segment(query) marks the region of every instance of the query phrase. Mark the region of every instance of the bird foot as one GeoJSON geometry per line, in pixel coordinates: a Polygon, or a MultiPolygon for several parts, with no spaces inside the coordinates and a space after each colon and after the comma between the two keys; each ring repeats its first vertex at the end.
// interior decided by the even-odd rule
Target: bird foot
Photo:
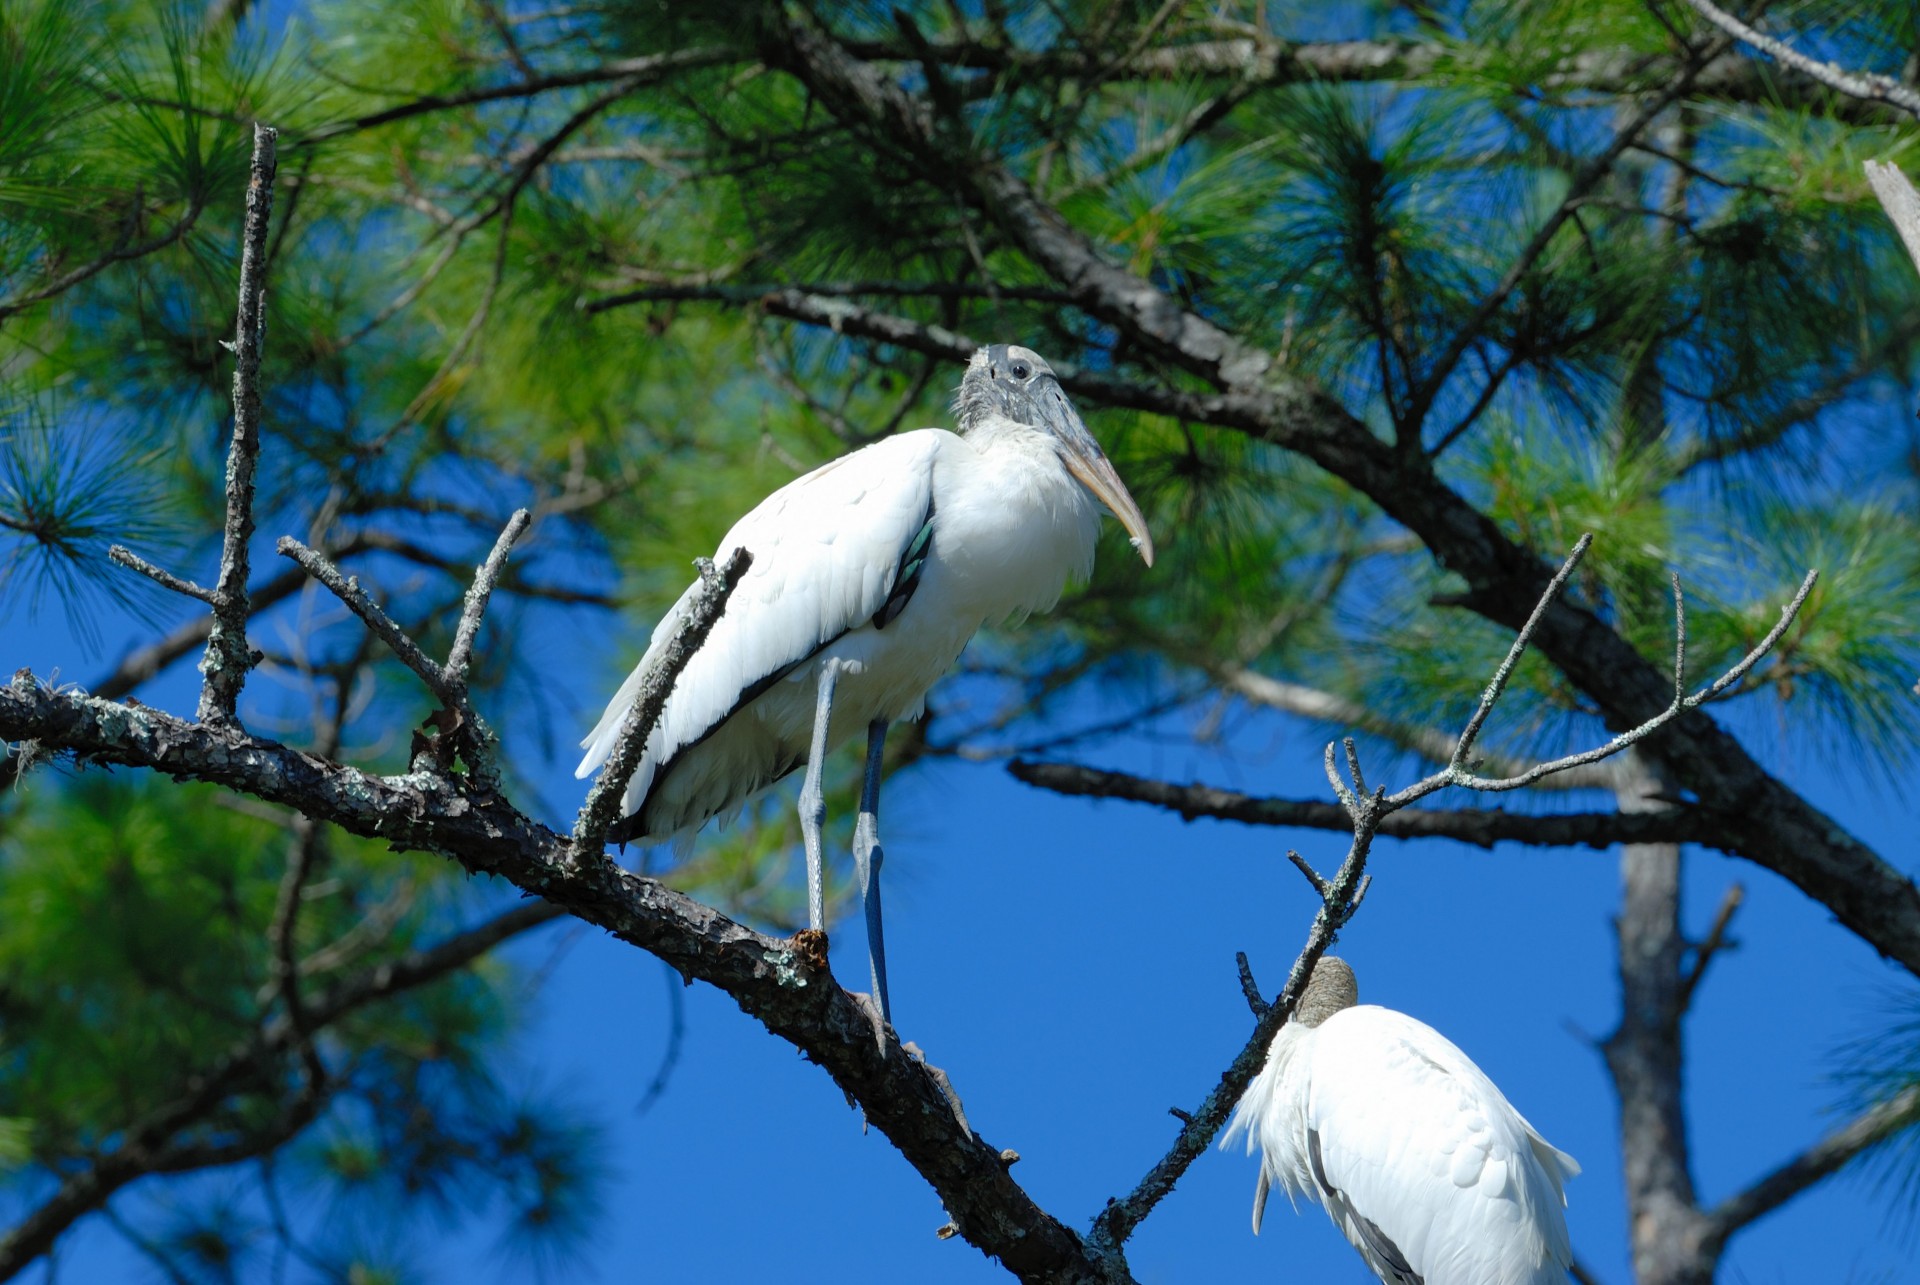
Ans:
{"type": "Polygon", "coordinates": [[[972,1130],[959,1097],[945,1072],[927,1060],[924,1054],[915,1043],[909,1042],[902,1045],[904,1051],[921,1064],[935,1081],[946,1100],[956,1121],[965,1133],[972,1135],[972,1130]]]}
{"type": "Polygon", "coordinates": [[[885,1056],[888,1036],[892,1029],[891,1024],[873,995],[865,992],[849,992],[850,996],[871,1021],[875,1034],[877,1049],[883,1058],[885,1056]]]}

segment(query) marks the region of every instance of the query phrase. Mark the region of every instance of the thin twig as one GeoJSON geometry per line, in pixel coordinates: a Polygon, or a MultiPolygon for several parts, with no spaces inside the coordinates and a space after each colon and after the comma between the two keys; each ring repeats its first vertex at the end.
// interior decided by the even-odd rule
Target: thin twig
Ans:
{"type": "Polygon", "coordinates": [[[305,888],[320,855],[321,835],[319,824],[305,816],[296,816],[292,823],[293,841],[290,845],[287,866],[278,890],[275,912],[269,930],[270,957],[269,968],[300,1055],[309,1089],[325,1080],[325,1069],[313,1039],[313,1032],[300,994],[300,971],[296,943],[296,928],[305,888]]]}
{"type": "Polygon", "coordinates": [[[1593,536],[1588,533],[1582,535],[1539,599],[1481,697],[1479,704],[1459,738],[1448,762],[1449,769],[1463,768],[1470,750],[1493,707],[1503,694],[1520,658],[1549,607],[1558,597],[1578,563],[1591,545],[1593,536]]]}
{"type": "Polygon", "coordinates": [[[669,1011],[669,1027],[666,1045],[655,1073],[634,1108],[635,1116],[644,1116],[665,1093],[681,1055],[686,1029],[684,990],[689,983],[669,964],[662,960],[662,970],[667,992],[669,1011]]]}
{"type": "Polygon", "coordinates": [[[450,687],[464,692],[475,638],[492,592],[504,566],[508,553],[531,523],[531,513],[524,508],[516,511],[499,537],[486,561],[479,567],[464,600],[464,606],[444,670],[445,678],[450,687]]]}
{"type": "Polygon", "coordinates": [[[1318,895],[1325,899],[1328,891],[1328,881],[1316,871],[1312,867],[1299,852],[1289,849],[1286,854],[1288,859],[1308,881],[1318,895]]]}
{"type": "Polygon", "coordinates": [[[1728,887],[1706,938],[1697,946],[1692,966],[1682,980],[1676,1002],[1677,1011],[1683,1014],[1689,1009],[1693,995],[1713,957],[1721,950],[1732,945],[1726,937],[1730,922],[1744,900],[1744,887],[1736,882],[1728,887]]]}
{"type": "Polygon", "coordinates": [[[216,592],[194,582],[180,578],[133,553],[124,546],[116,544],[108,549],[109,561],[148,577],[165,588],[209,605],[214,602],[216,592]]]}
{"type": "Polygon", "coordinates": [[[724,610],[731,595],[752,564],[752,554],[742,546],[717,572],[710,560],[699,559],[701,586],[689,603],[677,630],[651,672],[646,676],[624,718],[613,749],[578,815],[569,852],[577,865],[590,853],[603,852],[606,834],[620,813],[628,786],[674,684],[724,610]]]}
{"type": "Polygon", "coordinates": [[[276,546],[279,553],[293,560],[333,593],[381,639],[404,665],[418,675],[433,693],[444,701],[453,702],[454,696],[445,674],[361,588],[357,577],[347,576],[328,558],[292,537],[282,536],[276,546]]]}
{"type": "Polygon", "coordinates": [[[1674,666],[1674,702],[1679,703],[1684,699],[1685,691],[1686,623],[1684,595],[1678,571],[1670,571],[1670,579],[1674,603],[1675,633],[1674,666]]]}
{"type": "MultiPolygon", "coordinates": [[[[1682,714],[1709,701],[1740,680],[1772,649],[1799,614],[1818,579],[1818,570],[1810,570],[1772,628],[1744,657],[1708,686],[1686,696],[1677,694],[1672,703],[1658,714],[1597,747],[1537,765],[1520,774],[1503,778],[1482,777],[1459,767],[1461,753],[1457,751],[1455,763],[1392,796],[1387,802],[1393,811],[1449,785],[1485,792],[1503,792],[1518,789],[1554,773],[1599,762],[1641,741],[1682,714]]],[[[1585,535],[1533,613],[1501,669],[1508,672],[1520,649],[1590,537],[1585,535]]],[[[1504,679],[1498,675],[1461,739],[1463,747],[1491,708],[1488,698],[1498,699],[1496,686],[1504,688],[1504,679]]],[[[1684,613],[1677,620],[1676,653],[1684,659],[1684,613]]]]}
{"type": "MultiPolygon", "coordinates": [[[[1235,954],[1237,969],[1243,995],[1250,1009],[1256,1018],[1263,1016],[1270,1007],[1261,992],[1251,970],[1249,959],[1245,952],[1241,951],[1235,954]]],[[[1175,1109],[1173,1114],[1187,1122],[1191,1123],[1191,1114],[1175,1109]]]]}
{"type": "Polygon", "coordinates": [[[244,227],[235,336],[232,346],[236,361],[233,383],[234,425],[225,474],[226,516],[221,564],[211,603],[214,620],[201,665],[204,680],[197,713],[202,722],[229,722],[235,719],[239,695],[254,657],[247,642],[249,549],[254,527],[254,475],[261,429],[260,367],[265,321],[264,279],[275,167],[277,130],[256,123],[244,227]]]}

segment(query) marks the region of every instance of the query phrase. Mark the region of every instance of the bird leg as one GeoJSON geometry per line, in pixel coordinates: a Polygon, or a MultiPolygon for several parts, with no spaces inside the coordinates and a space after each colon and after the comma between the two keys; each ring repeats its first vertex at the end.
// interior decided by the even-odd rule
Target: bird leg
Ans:
{"type": "Polygon", "coordinates": [[[821,832],[825,814],[825,801],[821,778],[827,747],[832,701],[843,662],[830,658],[821,668],[818,678],[816,710],[809,756],[798,805],[807,862],[809,927],[824,932],[823,854],[821,832]]]}
{"type": "Polygon", "coordinates": [[[876,718],[869,725],[865,773],[856,825],[853,850],[857,876],[861,885],[868,933],[870,971],[874,995],[882,1023],[890,1022],[882,922],[882,906],[879,879],[884,856],[877,834],[878,795],[888,721],[876,718]]]}

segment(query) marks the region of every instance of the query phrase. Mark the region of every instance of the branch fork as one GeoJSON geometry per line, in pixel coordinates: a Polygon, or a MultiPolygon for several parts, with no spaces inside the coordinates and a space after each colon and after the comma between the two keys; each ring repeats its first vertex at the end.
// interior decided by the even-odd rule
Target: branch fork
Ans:
{"type": "Polygon", "coordinates": [[[1471,772],[1468,756],[1546,613],[1565,587],[1593,540],[1584,534],[1539,597],[1456,742],[1445,768],[1391,795],[1384,786],[1369,787],[1353,737],[1326,746],[1322,761],[1330,788],[1348,815],[1352,838],[1343,862],[1331,877],[1323,876],[1296,850],[1286,854],[1322,902],[1280,994],[1270,1003],[1262,998],[1244,951],[1235,955],[1241,989],[1256,1020],[1248,1040],[1195,1112],[1174,1111],[1183,1125],[1172,1146],[1127,1196],[1110,1200],[1094,1224],[1087,1243],[1092,1252],[1116,1261],[1126,1240],[1199,1155],[1209,1147],[1264,1062],[1272,1039],[1291,1014],[1315,965],[1357,911],[1372,883],[1365,867],[1372,843],[1386,817],[1452,784],[1486,792],[1515,789],[1549,775],[1604,759],[1621,751],[1741,680],[1775,645],[1801,609],[1818,576],[1811,570],[1771,631],[1750,652],[1713,683],[1688,696],[1685,686],[1685,617],[1678,576],[1673,577],[1676,623],[1673,702],[1664,712],[1596,748],[1539,765],[1513,778],[1488,779],[1471,772]]]}

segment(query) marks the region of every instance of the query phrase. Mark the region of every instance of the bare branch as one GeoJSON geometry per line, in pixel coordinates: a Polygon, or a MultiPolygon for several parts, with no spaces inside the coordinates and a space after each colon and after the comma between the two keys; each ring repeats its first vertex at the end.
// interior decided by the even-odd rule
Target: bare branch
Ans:
{"type": "Polygon", "coordinates": [[[475,638],[495,585],[505,564],[508,552],[532,522],[531,513],[524,508],[516,511],[499,537],[489,556],[477,571],[464,600],[464,606],[444,670],[445,679],[451,689],[464,693],[475,638]]]}
{"type": "Polygon", "coordinates": [[[1366,886],[1365,865],[1377,824],[1383,815],[1380,793],[1349,796],[1353,835],[1346,858],[1332,879],[1320,882],[1303,861],[1299,862],[1323,898],[1303,947],[1278,998],[1258,1018],[1246,1043],[1199,1106],[1185,1121],[1172,1146],[1126,1197],[1110,1200],[1095,1221],[1087,1243],[1091,1251],[1117,1261],[1121,1246],[1179,1180],[1190,1164],[1210,1146],[1266,1059],[1272,1040],[1296,1006],[1313,968],[1354,913],[1366,886]]]}
{"type": "Polygon", "coordinates": [[[1800,53],[1785,42],[1765,34],[1719,8],[1709,0],[1685,0],[1689,6],[1724,33],[1758,49],[1782,64],[1802,73],[1833,90],[1864,101],[1892,105],[1920,118],[1920,92],[1890,77],[1874,73],[1854,72],[1800,53]]]}
{"type": "Polygon", "coordinates": [[[1289,862],[1295,866],[1318,895],[1324,899],[1327,895],[1329,886],[1328,881],[1316,871],[1312,867],[1301,854],[1290,848],[1286,854],[1289,862]]]}
{"type": "Polygon", "coordinates": [[[1684,594],[1677,571],[1670,571],[1670,579],[1674,605],[1675,629],[1675,643],[1673,668],[1674,678],[1674,700],[1677,705],[1683,702],[1685,693],[1686,622],[1684,594]]]}
{"type": "MultiPolygon", "coordinates": [[[[1236,952],[1236,964],[1243,995],[1251,1011],[1256,1018],[1263,1016],[1270,1006],[1263,996],[1253,976],[1246,952],[1236,952]]],[[[1172,1112],[1185,1123],[1191,1123],[1191,1114],[1175,1108],[1172,1112]]]]}
{"type": "Polygon", "coordinates": [[[214,619],[201,665],[204,681],[199,703],[199,719],[213,723],[235,719],[238,697],[254,659],[246,639],[255,471],[261,430],[260,367],[265,324],[265,289],[266,253],[276,161],[276,129],[256,123],[244,228],[235,337],[232,346],[236,361],[233,385],[234,424],[225,476],[226,518],[221,564],[211,603],[214,619]]]}
{"type": "MultiPolygon", "coordinates": [[[[34,304],[57,296],[91,278],[114,264],[142,258],[177,242],[195,226],[204,208],[196,201],[165,231],[146,241],[133,244],[128,237],[113,249],[39,287],[0,301],[0,321],[34,304]]],[[[140,220],[141,212],[136,210],[129,217],[130,226],[140,220]]]]}
{"type": "Polygon", "coordinates": [[[314,1042],[312,1025],[302,1000],[300,985],[301,972],[296,950],[296,929],[304,890],[320,854],[321,828],[308,817],[296,815],[292,822],[293,841],[290,845],[286,868],[278,890],[275,910],[268,934],[270,976],[284,1008],[286,1019],[302,1059],[309,1088],[314,1090],[325,1080],[325,1069],[314,1042]]]}
{"type": "Polygon", "coordinates": [[[1890,163],[1868,160],[1864,166],[1870,185],[1896,228],[1916,268],[1920,268],[1920,194],[1904,173],[1890,163]]]}
{"type": "MultiPolygon", "coordinates": [[[[1215,677],[1229,690],[1255,704],[1322,722],[1365,731],[1441,765],[1449,762],[1457,739],[1435,728],[1400,723],[1359,702],[1328,691],[1278,679],[1241,666],[1215,669],[1215,677]]],[[[1618,781],[1610,768],[1582,768],[1558,774],[1540,783],[1543,789],[1613,789],[1618,781]]],[[[1498,764],[1502,775],[1516,775],[1532,765],[1482,751],[1481,762],[1498,764]]]]}
{"type": "Polygon", "coordinates": [[[1707,936],[1697,947],[1692,965],[1681,981],[1677,1001],[1678,1010],[1683,1013],[1689,1009],[1694,994],[1708,966],[1719,951],[1731,945],[1726,936],[1731,921],[1744,899],[1744,887],[1737,882],[1728,887],[1707,936]]]}
{"type": "MultiPolygon", "coordinates": [[[[0,690],[0,739],[33,739],[92,760],[151,768],[177,778],[205,780],[393,844],[440,853],[474,872],[496,874],[727,992],[745,1011],[821,1065],[936,1190],[961,1234],[1024,1279],[1091,1285],[1124,1285],[1125,1267],[1095,1255],[1075,1233],[1039,1207],[1011,1177],[999,1150],[959,1126],[933,1074],[892,1039],[880,1046],[868,1011],[833,982],[817,933],[784,940],[765,936],[670,888],[604,861],[571,863],[572,842],[524,816],[496,794],[467,791],[457,779],[424,772],[385,778],[307,755],[232,727],[191,723],[147,706],[129,706],[47,687],[23,671],[0,690]]],[[[0,1267],[14,1250],[0,1243],[0,1267]]]]}
{"type": "Polygon", "coordinates": [[[133,553],[123,545],[115,544],[108,549],[109,561],[148,577],[165,588],[211,606],[215,598],[215,592],[191,581],[180,578],[133,553]]]}
{"type": "Polygon", "coordinates": [[[1592,533],[1582,535],[1539,599],[1533,611],[1516,635],[1513,643],[1482,695],[1479,703],[1459,737],[1447,762],[1449,769],[1463,769],[1466,765],[1468,755],[1485,721],[1502,695],[1520,658],[1530,643],[1547,609],[1560,594],[1578,563],[1592,543],[1592,533]]]}
{"type": "Polygon", "coordinates": [[[456,695],[440,666],[425,654],[361,588],[357,577],[347,576],[328,558],[289,536],[282,536],[277,544],[277,551],[296,562],[310,575],[331,591],[380,638],[407,667],[419,676],[436,697],[450,704],[456,700],[456,695]]]}
{"type": "MultiPolygon", "coordinates": [[[[1716,697],[1743,678],[1773,648],[1796,617],[1818,580],[1818,570],[1810,570],[1770,631],[1743,658],[1705,688],[1685,697],[1677,695],[1666,709],[1598,747],[1537,765],[1518,775],[1504,778],[1487,778],[1451,766],[1402,791],[1387,801],[1391,807],[1401,807],[1450,784],[1488,793],[1519,789],[1555,772],[1595,763],[1640,742],[1684,713],[1716,697]]],[[[1541,601],[1523,636],[1527,634],[1551,600],[1572,560],[1541,601]]],[[[1684,613],[1678,618],[1677,654],[1684,659],[1684,613]]],[[[1481,710],[1491,709],[1484,696],[1481,710]]],[[[1490,686],[1489,693],[1495,700],[1499,694],[1490,686]]],[[[1482,711],[1476,711],[1475,721],[1482,719],[1482,711]]],[[[1511,651],[1509,661],[1518,655],[1511,651]]]]}
{"type": "MultiPolygon", "coordinates": [[[[1607,848],[1622,843],[1687,842],[1714,846],[1720,828],[1712,814],[1696,807],[1674,807],[1646,813],[1592,812],[1525,814],[1490,808],[1443,809],[1409,808],[1388,813],[1379,823],[1380,836],[1399,839],[1446,838],[1487,849],[1506,841],[1538,846],[1607,848]]],[[[1180,784],[1079,765],[1016,759],[1007,766],[1011,775],[1028,784],[1066,795],[1127,800],[1165,808],[1187,819],[1207,818],[1259,825],[1346,832],[1351,820],[1342,806],[1318,800],[1298,800],[1250,795],[1200,784],[1180,784]]]]}
{"type": "Polygon", "coordinates": [[[1711,1242],[1723,1245],[1733,1234],[1781,1206],[1838,1170],[1873,1146],[1920,1122],[1920,1085],[1912,1085],[1825,1136],[1800,1155],[1765,1176],[1750,1187],[1718,1205],[1707,1214],[1711,1242]]]}
{"type": "Polygon", "coordinates": [[[298,144],[305,147],[332,138],[431,113],[501,101],[526,98],[559,89],[630,79],[633,87],[655,83],[675,73],[740,60],[741,54],[721,47],[700,47],[668,53],[613,61],[591,67],[548,73],[543,76],[449,94],[425,95],[387,109],[318,127],[301,137],[298,144]]]}
{"type": "Polygon", "coordinates": [[[1071,303],[1071,294],[1056,288],[1000,284],[996,282],[938,281],[857,280],[838,282],[812,282],[799,287],[776,283],[750,284],[725,284],[701,282],[655,284],[580,303],[582,312],[593,314],[641,303],[688,302],[715,302],[739,306],[774,305],[784,301],[821,300],[867,297],[898,298],[1016,300],[1056,304],[1071,303]]]}
{"type": "Polygon", "coordinates": [[[578,814],[568,855],[571,862],[584,863],[588,855],[602,853],[608,831],[618,818],[629,783],[676,680],[725,609],[727,601],[752,564],[752,554],[743,547],[736,550],[723,569],[716,571],[709,559],[697,560],[702,583],[656,667],[643,681],[621,725],[615,746],[578,814]]]}

